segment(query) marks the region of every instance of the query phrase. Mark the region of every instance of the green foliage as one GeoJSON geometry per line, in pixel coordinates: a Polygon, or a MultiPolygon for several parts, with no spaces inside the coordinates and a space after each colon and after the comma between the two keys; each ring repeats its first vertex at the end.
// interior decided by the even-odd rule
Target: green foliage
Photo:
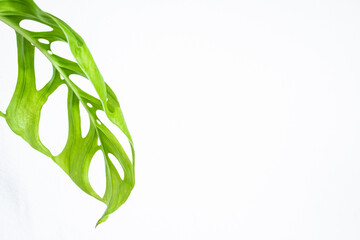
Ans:
{"type": "Polygon", "coordinates": [[[114,93],[104,81],[83,39],[63,21],[52,15],[43,11],[31,0],[0,0],[0,19],[16,31],[18,54],[18,79],[15,91],[10,103],[5,113],[0,112],[0,116],[5,118],[7,123],[13,132],[19,135],[35,149],[48,156],[66,172],[69,176],[83,191],[108,205],[107,209],[97,223],[103,222],[126,201],[135,184],[134,173],[134,152],[133,143],[117,99],[114,93]],[[68,87],[68,96],[67,101],[69,128],[68,139],[65,147],[59,155],[53,156],[40,140],[39,135],[39,125],[41,110],[50,95],[63,83],[68,87]],[[104,196],[99,196],[93,189],[89,181],[88,173],[91,160],[97,151],[103,151],[106,175],[106,187],[104,196]],[[36,89],[34,65],[34,52],[35,48],[39,49],[53,65],[53,76],[41,90],[36,89]],[[98,111],[104,111],[111,122],[121,129],[128,139],[132,150],[132,162],[129,158],[118,140],[99,119],[96,113],[98,111]],[[50,44],[55,41],[67,42],[76,61],[74,62],[51,53],[50,44]],[[95,88],[99,98],[95,98],[84,91],[71,81],[69,75],[76,74],[84,77],[92,83],[95,88]],[[19,24],[23,20],[34,20],[50,27],[54,30],[47,32],[34,32],[21,28],[19,24]],[[88,134],[83,138],[81,132],[81,125],[79,104],[83,105],[90,117],[90,128],[88,134]],[[124,175],[122,179],[110,159],[108,154],[113,154],[119,162],[124,171],[124,175]],[[49,41],[48,45],[41,39],[49,41]]]}

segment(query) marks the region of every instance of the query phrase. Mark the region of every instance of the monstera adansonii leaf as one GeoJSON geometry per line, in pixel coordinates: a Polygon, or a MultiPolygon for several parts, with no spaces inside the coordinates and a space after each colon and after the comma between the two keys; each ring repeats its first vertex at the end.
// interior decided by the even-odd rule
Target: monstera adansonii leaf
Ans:
{"type": "Polygon", "coordinates": [[[98,220],[97,225],[105,220],[126,201],[135,184],[134,173],[134,152],[133,143],[117,99],[114,93],[104,81],[83,39],[70,27],[64,22],[58,18],[41,10],[32,0],[0,0],[0,20],[15,30],[17,38],[18,60],[18,78],[15,92],[5,113],[0,112],[13,132],[20,136],[34,148],[49,157],[66,172],[75,184],[88,194],[105,203],[107,207],[102,217],[98,220]],[[50,95],[62,84],[66,85],[68,89],[67,103],[69,128],[68,137],[65,147],[59,155],[55,156],[44,146],[39,137],[39,125],[41,110],[50,95]],[[91,160],[97,151],[102,151],[104,158],[106,181],[106,188],[103,196],[99,196],[90,185],[88,174],[91,160]],[[34,62],[34,51],[36,47],[51,62],[53,69],[53,75],[47,84],[39,90],[36,89],[34,62]],[[117,138],[101,121],[96,114],[100,111],[104,111],[108,119],[119,128],[127,137],[131,147],[131,160],[127,155],[117,138]],[[50,45],[56,41],[62,41],[68,43],[76,62],[63,58],[52,53],[50,45]],[[89,94],[77,86],[70,78],[72,74],[83,76],[85,81],[90,81],[98,94],[97,98],[89,94]],[[29,20],[36,21],[51,27],[53,31],[36,32],[27,30],[19,26],[22,20],[29,20]],[[81,133],[80,104],[86,109],[90,119],[90,130],[84,138],[81,133]],[[119,173],[109,157],[110,153],[118,160],[124,172],[124,177],[120,177],[119,173]]]}

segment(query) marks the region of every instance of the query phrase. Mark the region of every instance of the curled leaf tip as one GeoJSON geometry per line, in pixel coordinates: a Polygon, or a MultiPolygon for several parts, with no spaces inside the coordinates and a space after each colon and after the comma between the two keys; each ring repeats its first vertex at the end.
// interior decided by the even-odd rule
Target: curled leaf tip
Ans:
{"type": "Polygon", "coordinates": [[[98,220],[98,221],[95,226],[95,228],[99,227],[97,226],[104,222],[108,219],[108,215],[107,215],[105,216],[104,216],[98,220]]]}

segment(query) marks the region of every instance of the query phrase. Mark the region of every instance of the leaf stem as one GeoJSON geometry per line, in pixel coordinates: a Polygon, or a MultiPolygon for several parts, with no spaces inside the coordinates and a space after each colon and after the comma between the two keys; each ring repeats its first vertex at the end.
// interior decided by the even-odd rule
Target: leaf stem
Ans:
{"type": "Polygon", "coordinates": [[[6,117],[6,113],[5,115],[4,113],[0,111],[0,116],[5,118],[6,117]]]}

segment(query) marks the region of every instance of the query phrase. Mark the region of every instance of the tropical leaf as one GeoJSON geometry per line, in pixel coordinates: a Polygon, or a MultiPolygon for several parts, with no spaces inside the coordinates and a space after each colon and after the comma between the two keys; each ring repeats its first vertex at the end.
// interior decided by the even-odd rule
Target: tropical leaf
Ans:
{"type": "Polygon", "coordinates": [[[104,81],[83,39],[70,27],[64,22],[58,18],[41,10],[32,0],[0,0],[0,19],[16,31],[18,54],[18,78],[15,92],[5,113],[0,112],[0,116],[4,117],[11,130],[23,138],[35,149],[48,156],[66,172],[69,176],[83,191],[106,204],[107,208],[97,224],[103,222],[126,201],[135,184],[134,173],[134,151],[132,139],[125,122],[118,100],[114,93],[104,81]],[[53,156],[40,140],[39,133],[39,125],[41,110],[50,95],[62,84],[66,85],[68,89],[67,103],[69,128],[68,139],[65,147],[59,155],[53,156]],[[90,185],[88,174],[91,160],[97,151],[103,152],[106,175],[106,187],[104,196],[99,196],[90,185]],[[53,75],[47,84],[39,90],[36,89],[34,62],[34,51],[36,47],[51,63],[53,67],[53,75]],[[131,147],[132,155],[130,160],[120,143],[114,135],[100,120],[96,114],[100,111],[104,111],[109,120],[119,128],[127,137],[131,147]],[[76,61],[74,62],[51,53],[51,42],[62,41],[68,44],[76,61]],[[97,91],[98,98],[87,93],[70,80],[72,73],[87,78],[83,81],[90,81],[97,91]],[[51,27],[52,31],[38,32],[30,31],[20,27],[20,22],[24,20],[36,21],[51,27]],[[80,104],[86,109],[90,119],[90,130],[84,138],[81,133],[80,104]],[[109,157],[110,154],[114,155],[119,162],[125,173],[122,179],[109,157]]]}

